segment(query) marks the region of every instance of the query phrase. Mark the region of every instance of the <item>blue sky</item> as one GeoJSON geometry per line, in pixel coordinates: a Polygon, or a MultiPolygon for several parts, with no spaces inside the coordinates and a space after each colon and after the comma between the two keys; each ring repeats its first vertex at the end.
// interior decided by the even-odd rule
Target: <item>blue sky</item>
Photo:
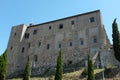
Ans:
{"type": "Polygon", "coordinates": [[[112,33],[112,29],[111,25],[115,17],[116,19],[117,17],[117,22],[120,27],[120,0],[86,0],[88,1],[80,0],[0,0],[0,38],[0,54],[2,54],[7,47],[8,42],[12,26],[25,23],[23,24],[29,25],[29,23],[37,24],[40,23],[45,22],[62,18],[74,15],[83,13],[100,9],[101,10],[103,22],[109,38],[112,44],[112,36],[111,38],[112,33]]]}

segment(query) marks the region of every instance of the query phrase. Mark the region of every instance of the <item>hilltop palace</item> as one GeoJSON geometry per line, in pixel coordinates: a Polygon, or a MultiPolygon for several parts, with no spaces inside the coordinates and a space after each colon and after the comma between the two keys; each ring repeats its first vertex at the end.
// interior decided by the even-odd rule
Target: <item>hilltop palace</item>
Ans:
{"type": "Polygon", "coordinates": [[[63,63],[64,71],[66,71],[79,68],[81,67],[85,67],[87,64],[87,56],[88,52],[91,56],[91,58],[92,58],[96,68],[102,68],[108,65],[117,65],[118,63],[115,58],[114,55],[112,47],[110,43],[104,27],[102,22],[100,10],[96,10],[96,11],[89,12],[77,15],[64,18],[52,21],[34,25],[35,24],[31,24],[28,26],[22,24],[15,26],[13,26],[11,31],[10,38],[8,44],[8,75],[13,75],[15,76],[20,74],[25,68],[27,61],[27,56],[30,55],[31,63],[31,75],[34,76],[41,76],[51,72],[54,73],[56,67],[57,57],[59,53],[60,48],[61,48],[62,54],[63,63]]]}

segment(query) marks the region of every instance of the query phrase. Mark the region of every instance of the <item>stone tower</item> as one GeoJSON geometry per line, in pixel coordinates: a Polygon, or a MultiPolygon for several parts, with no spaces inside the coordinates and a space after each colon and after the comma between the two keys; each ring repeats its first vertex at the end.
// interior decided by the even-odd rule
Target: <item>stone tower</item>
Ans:
{"type": "Polygon", "coordinates": [[[27,56],[30,55],[31,61],[31,71],[32,76],[44,75],[47,69],[48,70],[54,71],[55,70],[56,62],[59,50],[61,47],[64,68],[65,70],[69,69],[82,67],[86,66],[87,56],[88,52],[94,60],[96,68],[97,67],[103,67],[108,65],[106,64],[115,64],[114,60],[115,61],[116,61],[113,55],[113,52],[111,48],[111,45],[108,38],[102,22],[100,10],[96,10],[96,11],[89,12],[82,14],[77,15],[52,21],[34,25],[25,26],[24,24],[16,26],[12,28],[10,37],[8,45],[9,61],[9,67],[8,72],[9,76],[10,74],[24,70],[27,60],[27,56]]]}

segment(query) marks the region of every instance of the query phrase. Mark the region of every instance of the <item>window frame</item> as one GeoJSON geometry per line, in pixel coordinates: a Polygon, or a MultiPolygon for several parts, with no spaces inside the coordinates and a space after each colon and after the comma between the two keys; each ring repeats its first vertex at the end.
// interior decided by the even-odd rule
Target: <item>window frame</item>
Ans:
{"type": "Polygon", "coordinates": [[[95,17],[90,17],[89,20],[90,24],[91,23],[95,22],[95,17]]]}

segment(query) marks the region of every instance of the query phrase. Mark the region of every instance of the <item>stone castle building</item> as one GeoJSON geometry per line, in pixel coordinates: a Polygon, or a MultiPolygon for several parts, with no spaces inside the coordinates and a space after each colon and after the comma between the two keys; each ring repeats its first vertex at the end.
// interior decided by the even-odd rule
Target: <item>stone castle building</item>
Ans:
{"type": "Polygon", "coordinates": [[[8,71],[9,76],[10,74],[24,70],[27,60],[27,56],[30,55],[31,61],[31,75],[35,76],[45,74],[46,70],[49,71],[49,70],[53,71],[56,65],[57,58],[59,51],[60,47],[62,51],[62,54],[64,69],[71,68],[83,67],[86,66],[87,56],[88,52],[89,53],[94,61],[95,65],[97,68],[106,66],[109,64],[115,64],[116,66],[116,61],[114,57],[112,48],[104,28],[101,16],[100,10],[96,10],[96,11],[89,12],[69,17],[56,20],[35,25],[31,24],[28,26],[22,24],[15,26],[12,27],[11,33],[8,45],[8,55],[9,57],[8,66],[9,64],[8,71]]]}

